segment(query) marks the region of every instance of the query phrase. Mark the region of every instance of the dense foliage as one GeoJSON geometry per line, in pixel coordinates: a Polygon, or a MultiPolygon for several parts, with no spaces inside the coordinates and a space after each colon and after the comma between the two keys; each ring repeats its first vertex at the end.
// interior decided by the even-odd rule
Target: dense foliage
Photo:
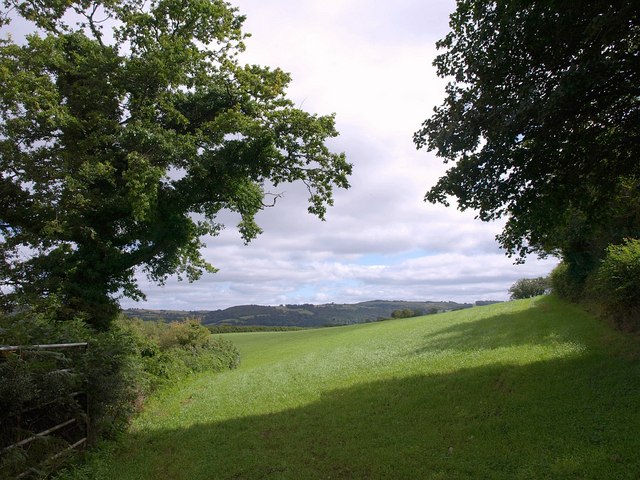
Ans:
{"type": "Polygon", "coordinates": [[[598,304],[604,308],[606,314],[619,326],[625,329],[640,330],[640,240],[627,239],[623,244],[610,246],[607,250],[607,254],[594,274],[590,279],[589,290],[592,297],[597,300],[598,304]]]}
{"type": "Polygon", "coordinates": [[[448,204],[449,195],[456,198],[460,209],[474,209],[483,221],[507,216],[506,224],[498,239],[509,255],[560,254],[567,261],[572,275],[581,282],[596,265],[608,245],[640,234],[640,5],[636,0],[596,1],[521,1],[459,0],[450,21],[451,31],[437,46],[444,51],[434,61],[440,76],[450,78],[445,100],[414,136],[417,147],[427,147],[453,166],[427,193],[426,200],[448,204]]]}
{"type": "Polygon", "coordinates": [[[244,326],[240,325],[206,325],[209,331],[214,334],[238,333],[259,332],[269,332],[296,331],[303,330],[305,327],[287,326],[273,326],[251,325],[244,326]]]}
{"type": "Polygon", "coordinates": [[[237,56],[243,49],[242,16],[223,0],[120,0],[46,2],[5,0],[0,25],[10,32],[12,16],[31,23],[35,31],[23,39],[3,33],[0,43],[0,281],[2,302],[8,311],[20,303],[34,304],[54,294],[60,298],[60,318],[82,313],[93,325],[104,329],[117,312],[116,296],[143,297],[135,279],[136,268],[145,272],[150,279],[159,283],[173,273],[191,280],[214,268],[199,254],[203,235],[216,235],[222,227],[216,217],[222,209],[240,214],[239,232],[246,242],[261,232],[253,216],[267,205],[274,204],[277,193],[268,190],[286,182],[303,181],[309,191],[310,212],[323,218],[335,187],[347,188],[351,168],[342,154],[330,153],[324,141],[337,135],[332,116],[315,116],[296,108],[284,95],[290,76],[276,67],[241,66],[237,56]]]}
{"type": "Polygon", "coordinates": [[[195,320],[168,323],[144,322],[140,320],[124,320],[120,320],[136,337],[143,368],[151,388],[171,382],[181,378],[188,374],[206,371],[219,371],[237,367],[240,360],[239,352],[231,343],[221,338],[215,338],[207,328],[195,320]]]}

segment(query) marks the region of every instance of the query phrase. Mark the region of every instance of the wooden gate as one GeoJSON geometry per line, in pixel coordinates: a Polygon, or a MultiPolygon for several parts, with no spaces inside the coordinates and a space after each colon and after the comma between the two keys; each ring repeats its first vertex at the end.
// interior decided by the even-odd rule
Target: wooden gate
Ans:
{"type": "Polygon", "coordinates": [[[12,372],[17,382],[16,390],[20,389],[21,372],[28,372],[27,377],[35,376],[39,382],[36,386],[25,381],[24,389],[35,388],[39,390],[31,395],[16,391],[15,399],[5,397],[4,402],[9,404],[9,411],[3,415],[2,435],[0,477],[22,479],[38,477],[56,467],[71,450],[81,448],[86,444],[89,432],[89,417],[87,395],[84,381],[77,369],[79,358],[85,354],[88,344],[83,343],[18,346],[0,346],[0,362],[5,362],[6,372],[12,372]],[[23,403],[22,398],[28,398],[23,403]]]}

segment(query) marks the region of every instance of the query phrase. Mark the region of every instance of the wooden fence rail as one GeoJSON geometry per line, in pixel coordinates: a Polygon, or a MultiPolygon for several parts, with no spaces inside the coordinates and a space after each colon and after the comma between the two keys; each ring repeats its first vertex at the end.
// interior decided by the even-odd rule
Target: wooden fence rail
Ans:
{"type": "MultiPolygon", "coordinates": [[[[84,389],[76,391],[68,391],[56,397],[51,397],[35,405],[22,405],[18,414],[13,416],[13,427],[6,424],[5,428],[12,428],[15,432],[14,441],[10,444],[4,443],[0,452],[0,457],[8,456],[14,451],[18,449],[22,450],[21,455],[28,456],[28,450],[37,440],[57,438],[64,446],[53,451],[49,451],[43,457],[37,459],[37,465],[29,465],[27,469],[21,472],[13,472],[13,478],[17,479],[26,478],[39,473],[42,466],[59,458],[70,450],[77,449],[86,445],[89,434],[89,416],[87,395],[84,389]],[[80,406],[81,414],[79,419],[77,411],[68,410],[69,405],[80,406]],[[72,402],[65,403],[60,401],[66,398],[73,398],[72,402]],[[58,411],[54,410],[56,405],[65,406],[58,411]]],[[[7,360],[8,356],[17,354],[21,360],[33,353],[42,352],[52,352],[70,349],[82,349],[84,354],[89,346],[86,342],[38,345],[14,346],[7,345],[0,347],[0,360],[7,360]]],[[[67,375],[74,375],[74,368],[52,368],[48,373],[67,375]]],[[[0,477],[5,478],[6,472],[0,472],[0,477]]]]}
{"type": "Polygon", "coordinates": [[[74,348],[81,347],[88,348],[88,342],[79,342],[77,343],[48,344],[40,345],[16,346],[0,346],[0,351],[12,351],[31,350],[44,349],[42,350],[57,349],[74,348]]]}

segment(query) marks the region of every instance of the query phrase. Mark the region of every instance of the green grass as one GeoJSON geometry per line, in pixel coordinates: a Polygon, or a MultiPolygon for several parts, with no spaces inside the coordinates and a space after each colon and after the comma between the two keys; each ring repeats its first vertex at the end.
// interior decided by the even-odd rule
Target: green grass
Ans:
{"type": "Polygon", "coordinates": [[[239,370],[195,377],[153,399],[122,441],[102,447],[76,473],[76,478],[119,479],[446,479],[640,479],[640,365],[638,340],[617,332],[574,307],[550,296],[424,317],[329,329],[225,335],[241,349],[242,363],[239,370]]]}

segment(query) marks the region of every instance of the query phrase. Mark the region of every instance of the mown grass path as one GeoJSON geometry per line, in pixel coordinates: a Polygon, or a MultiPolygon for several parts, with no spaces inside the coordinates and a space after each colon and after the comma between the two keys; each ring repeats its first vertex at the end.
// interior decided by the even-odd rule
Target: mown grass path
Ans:
{"type": "Polygon", "coordinates": [[[88,464],[76,473],[84,478],[113,479],[489,479],[640,479],[640,344],[637,339],[619,333],[577,309],[549,296],[432,316],[329,329],[286,332],[229,334],[243,354],[239,370],[193,378],[153,400],[122,442],[107,447],[90,458],[88,464]]]}

